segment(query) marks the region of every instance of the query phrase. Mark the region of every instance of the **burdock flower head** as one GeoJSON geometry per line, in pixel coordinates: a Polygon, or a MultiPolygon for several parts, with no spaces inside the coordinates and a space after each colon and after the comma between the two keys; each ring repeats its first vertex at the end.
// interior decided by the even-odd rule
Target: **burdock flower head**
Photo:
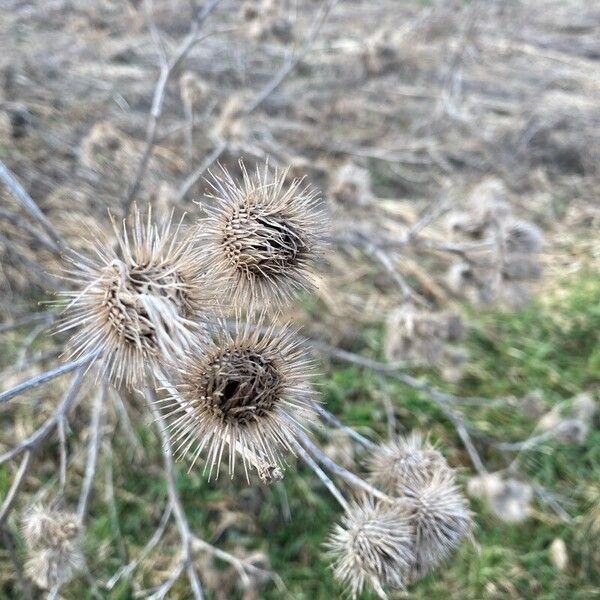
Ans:
{"type": "Polygon", "coordinates": [[[457,487],[453,473],[446,469],[435,471],[429,478],[420,478],[401,484],[398,489],[399,495],[412,506],[411,522],[414,528],[415,542],[415,576],[422,576],[448,557],[471,534],[472,520],[467,501],[457,487]]]}
{"type": "Polygon", "coordinates": [[[26,566],[26,571],[29,577],[40,587],[46,589],[68,582],[84,565],[84,559],[81,548],[81,525],[75,514],[69,512],[36,507],[28,512],[23,521],[23,533],[28,550],[28,560],[26,566]]]}
{"type": "Polygon", "coordinates": [[[419,433],[415,432],[406,437],[399,437],[379,446],[370,457],[369,463],[370,481],[377,487],[390,494],[395,494],[401,486],[414,483],[424,479],[429,480],[436,471],[446,471],[450,474],[452,473],[441,453],[433,448],[419,433]]]}
{"type": "Polygon", "coordinates": [[[354,600],[359,596],[367,584],[371,585],[380,598],[386,598],[385,588],[402,589],[406,586],[411,568],[414,563],[414,544],[409,521],[407,515],[391,505],[376,504],[371,501],[364,501],[352,505],[340,524],[336,525],[326,544],[328,553],[334,561],[333,570],[335,578],[347,587],[354,600]]]}
{"type": "Polygon", "coordinates": [[[255,327],[238,325],[234,335],[223,328],[214,340],[189,351],[174,366],[175,385],[170,389],[171,396],[167,401],[167,418],[179,458],[186,455],[191,459],[191,469],[204,450],[207,457],[205,469],[209,468],[209,478],[215,468],[218,476],[220,462],[227,446],[229,473],[233,476],[236,464],[236,454],[240,455],[248,479],[248,466],[256,468],[260,475],[283,465],[283,451],[294,453],[294,440],[298,431],[313,415],[313,394],[310,384],[311,366],[292,331],[264,328],[260,319],[255,327]]]}
{"type": "Polygon", "coordinates": [[[116,383],[134,384],[142,378],[146,362],[178,353],[188,347],[192,334],[202,330],[197,320],[206,309],[206,279],[200,267],[199,253],[190,237],[184,237],[179,226],[172,232],[170,219],[160,228],[152,222],[150,210],[145,223],[136,207],[130,231],[123,222],[122,232],[113,221],[118,248],[96,244],[94,257],[90,259],[80,256],[75,259],[68,278],[77,284],[79,289],[61,293],[71,299],[58,331],[79,328],[70,341],[72,358],[96,354],[103,373],[116,383]]]}
{"type": "Polygon", "coordinates": [[[282,305],[298,292],[311,288],[311,268],[318,252],[324,217],[318,206],[317,192],[302,183],[302,179],[294,179],[290,184],[286,184],[287,171],[271,171],[267,165],[251,176],[242,163],[243,184],[239,185],[225,169],[212,179],[214,207],[208,210],[208,215],[200,224],[200,235],[206,245],[211,272],[225,297],[240,305],[259,303],[282,305]]]}

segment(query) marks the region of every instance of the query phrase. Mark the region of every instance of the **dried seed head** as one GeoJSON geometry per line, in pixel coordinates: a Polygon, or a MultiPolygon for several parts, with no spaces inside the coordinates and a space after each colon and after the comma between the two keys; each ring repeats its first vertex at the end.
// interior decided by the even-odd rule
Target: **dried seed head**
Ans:
{"type": "Polygon", "coordinates": [[[331,199],[341,208],[346,210],[359,209],[369,206],[373,201],[373,194],[371,190],[371,180],[369,171],[352,163],[347,163],[340,168],[336,173],[329,192],[331,199]]]}
{"type": "Polygon", "coordinates": [[[200,78],[195,72],[187,71],[182,74],[179,81],[180,94],[185,110],[189,113],[192,111],[193,107],[197,107],[205,102],[210,92],[207,83],[200,78]]]}
{"type": "Polygon", "coordinates": [[[469,536],[472,528],[472,520],[467,501],[457,487],[453,473],[447,469],[436,470],[430,478],[418,478],[398,486],[399,496],[411,503],[413,512],[411,518],[415,533],[415,575],[421,577],[444,560],[469,536]]]}
{"type": "Polygon", "coordinates": [[[130,139],[110,122],[98,122],[92,127],[87,135],[82,141],[80,148],[80,161],[87,168],[105,173],[109,169],[116,169],[119,174],[124,174],[124,167],[130,163],[134,148],[130,139]]]}
{"type": "Polygon", "coordinates": [[[399,47],[388,30],[381,30],[376,32],[373,36],[366,41],[366,48],[363,55],[366,69],[369,74],[374,75],[381,75],[386,73],[393,69],[397,69],[401,64],[399,47]]]}
{"type": "Polygon", "coordinates": [[[467,489],[470,496],[486,500],[494,514],[504,522],[511,523],[524,521],[530,514],[533,491],[530,485],[511,478],[505,480],[499,473],[490,473],[471,478],[467,489]]]}
{"type": "Polygon", "coordinates": [[[371,585],[380,598],[386,598],[385,588],[398,589],[405,588],[411,567],[415,559],[412,533],[407,515],[391,506],[371,503],[373,501],[364,501],[352,505],[350,510],[335,527],[326,544],[328,554],[333,560],[333,570],[335,578],[346,586],[353,599],[356,599],[367,585],[371,585]]]}
{"type": "Polygon", "coordinates": [[[504,233],[505,241],[508,252],[515,253],[529,254],[538,252],[542,249],[543,243],[543,235],[540,229],[532,223],[525,221],[512,220],[505,226],[504,233]]]}
{"type": "Polygon", "coordinates": [[[406,437],[400,437],[380,446],[375,450],[370,458],[369,465],[370,481],[376,487],[390,494],[395,494],[399,487],[422,479],[430,480],[437,471],[450,471],[444,457],[427,442],[423,438],[419,433],[414,432],[406,437]]]}
{"type": "Polygon", "coordinates": [[[527,254],[515,253],[507,255],[502,266],[502,275],[506,280],[513,281],[531,281],[539,279],[541,275],[541,267],[538,261],[527,254]]]}
{"type": "Polygon", "coordinates": [[[448,357],[449,352],[448,343],[454,343],[462,337],[462,323],[459,316],[450,313],[420,311],[404,306],[390,312],[387,319],[385,351],[388,360],[405,360],[417,363],[432,365],[438,364],[448,357]]]}
{"type": "Polygon", "coordinates": [[[26,565],[26,571],[29,577],[40,587],[46,589],[68,582],[84,564],[84,560],[81,548],[81,538],[82,534],[80,522],[75,514],[68,512],[35,507],[28,512],[23,521],[23,532],[28,550],[28,559],[26,565]]]}
{"type": "Polygon", "coordinates": [[[531,504],[533,497],[533,490],[529,485],[514,479],[501,480],[501,485],[494,489],[489,489],[487,496],[490,506],[495,515],[503,521],[509,523],[522,522],[529,516],[531,509],[531,504]]]}
{"type": "Polygon", "coordinates": [[[597,402],[594,399],[588,392],[584,392],[574,397],[572,404],[572,411],[576,418],[580,419],[584,422],[591,422],[598,410],[597,402]]]}
{"type": "Polygon", "coordinates": [[[190,239],[182,236],[179,227],[174,233],[170,232],[170,220],[159,229],[152,221],[149,210],[145,225],[136,207],[131,232],[124,225],[121,233],[113,223],[120,253],[106,245],[96,244],[96,255],[92,260],[80,257],[72,262],[74,266],[68,277],[78,285],[78,290],[60,294],[71,299],[59,329],[63,331],[79,328],[70,341],[71,358],[98,353],[102,372],[116,383],[134,384],[143,378],[145,361],[152,363],[160,357],[180,352],[188,346],[193,335],[203,329],[196,321],[207,308],[207,281],[200,267],[199,253],[190,239]]]}
{"type": "Polygon", "coordinates": [[[214,129],[215,134],[218,139],[227,141],[229,145],[232,145],[237,148],[240,147],[248,136],[248,129],[245,117],[245,109],[248,104],[249,100],[244,94],[235,94],[228,98],[222,107],[221,112],[215,124],[214,129]]]}
{"type": "Polygon", "coordinates": [[[210,477],[216,465],[218,475],[220,462],[227,445],[229,472],[233,476],[236,464],[236,453],[240,454],[248,478],[248,463],[262,474],[283,463],[282,451],[294,452],[292,443],[298,430],[313,416],[312,404],[314,396],[310,386],[311,364],[291,331],[264,330],[260,321],[253,332],[249,326],[233,335],[223,329],[217,339],[189,352],[175,365],[176,386],[167,402],[167,418],[173,437],[178,457],[190,456],[191,468],[205,449],[207,456],[206,467],[210,477]]]}
{"type": "Polygon", "coordinates": [[[65,541],[72,541],[79,537],[81,530],[80,524],[75,514],[69,512],[47,509],[41,506],[35,506],[28,511],[23,520],[23,534],[26,542],[29,548],[33,549],[41,547],[49,547],[58,546],[65,541]]]}
{"type": "Polygon", "coordinates": [[[64,584],[71,580],[75,574],[83,568],[84,564],[83,556],[78,548],[69,544],[65,544],[59,548],[49,548],[31,552],[25,565],[25,569],[28,577],[39,587],[45,589],[51,589],[56,586],[64,584]]]}
{"type": "Polygon", "coordinates": [[[317,206],[318,199],[315,191],[308,187],[302,187],[302,181],[297,179],[285,187],[286,172],[271,172],[267,165],[252,176],[241,163],[244,184],[240,187],[224,168],[220,177],[213,177],[212,184],[217,205],[201,223],[203,231],[201,235],[207,246],[209,265],[224,294],[239,305],[272,302],[280,306],[298,292],[312,287],[310,269],[318,254],[319,240],[322,231],[323,215],[317,206]]]}

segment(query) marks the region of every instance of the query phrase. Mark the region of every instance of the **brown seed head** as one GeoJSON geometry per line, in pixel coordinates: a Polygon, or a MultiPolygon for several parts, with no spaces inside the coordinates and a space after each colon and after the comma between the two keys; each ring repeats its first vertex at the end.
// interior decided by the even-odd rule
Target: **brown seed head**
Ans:
{"type": "Polygon", "coordinates": [[[114,226],[120,252],[98,245],[94,259],[79,258],[75,262],[69,277],[78,284],[78,290],[63,292],[63,296],[71,299],[59,331],[78,329],[70,342],[72,358],[92,354],[100,354],[101,371],[117,384],[123,380],[129,385],[142,380],[146,361],[151,364],[161,356],[169,356],[182,351],[189,345],[192,336],[203,329],[197,322],[207,307],[207,279],[201,270],[199,252],[194,246],[190,237],[184,237],[178,227],[174,233],[170,233],[170,220],[159,229],[151,220],[150,210],[145,224],[136,208],[131,231],[123,225],[122,233],[114,226]]]}
{"type": "Polygon", "coordinates": [[[167,401],[167,417],[179,457],[186,455],[191,459],[191,468],[205,449],[207,454],[206,467],[210,477],[216,465],[218,477],[219,466],[224,451],[227,446],[229,471],[232,477],[235,471],[236,454],[240,453],[248,477],[248,464],[258,470],[262,477],[283,463],[282,451],[294,452],[291,441],[302,424],[312,418],[313,393],[310,386],[311,364],[295,339],[293,332],[264,329],[261,321],[253,331],[248,325],[231,335],[224,327],[215,340],[190,351],[174,366],[176,385],[167,401]]]}
{"type": "Polygon", "coordinates": [[[370,457],[369,466],[370,480],[375,486],[389,494],[395,494],[400,486],[418,481],[432,479],[434,472],[445,471],[451,472],[444,457],[417,433],[413,432],[408,437],[399,437],[378,447],[370,457]]]}
{"type": "Polygon", "coordinates": [[[238,305],[259,303],[283,305],[297,293],[311,288],[311,268],[319,253],[319,241],[323,224],[323,216],[317,205],[318,199],[315,191],[308,187],[302,187],[302,181],[297,179],[285,187],[286,172],[271,172],[267,165],[262,172],[257,168],[255,175],[250,175],[242,163],[243,185],[238,185],[224,168],[220,177],[213,177],[212,184],[217,205],[200,224],[202,231],[201,235],[207,246],[209,266],[223,293],[238,305]]]}
{"type": "Polygon", "coordinates": [[[376,504],[370,501],[352,504],[350,511],[342,517],[341,524],[336,525],[326,544],[329,556],[333,559],[333,570],[335,578],[346,586],[353,599],[356,599],[367,585],[371,585],[380,598],[386,598],[385,588],[402,589],[406,586],[410,569],[415,560],[412,533],[407,515],[388,505],[376,504]]]}

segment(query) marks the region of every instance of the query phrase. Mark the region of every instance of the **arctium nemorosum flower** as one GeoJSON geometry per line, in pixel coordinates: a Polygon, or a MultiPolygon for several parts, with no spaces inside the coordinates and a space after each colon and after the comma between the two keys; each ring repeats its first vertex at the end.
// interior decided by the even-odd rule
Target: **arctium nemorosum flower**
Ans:
{"type": "Polygon", "coordinates": [[[294,453],[294,441],[297,434],[313,416],[314,394],[310,385],[312,366],[292,331],[262,327],[262,318],[256,326],[238,324],[236,333],[231,333],[224,327],[211,341],[190,350],[172,366],[173,385],[169,388],[170,396],[165,402],[165,411],[177,457],[190,457],[191,469],[204,451],[210,478],[215,468],[217,476],[223,455],[227,451],[229,473],[233,476],[237,462],[242,461],[247,479],[249,469],[255,468],[261,474],[276,472],[283,465],[285,452],[294,453]]]}
{"type": "Polygon", "coordinates": [[[143,378],[145,366],[165,356],[171,357],[189,346],[191,338],[199,335],[202,330],[201,319],[207,308],[207,279],[201,268],[199,252],[191,236],[183,234],[182,225],[173,229],[170,219],[159,227],[153,223],[149,209],[145,221],[136,207],[131,228],[124,223],[121,230],[113,221],[116,246],[95,244],[95,256],[88,258],[81,256],[74,257],[68,277],[76,286],[75,290],[61,293],[70,300],[58,331],[78,329],[70,341],[70,358],[96,355],[103,374],[116,383],[134,384],[143,378]]]}
{"type": "Polygon", "coordinates": [[[81,525],[76,515],[69,512],[38,507],[34,507],[26,515],[23,521],[23,532],[28,552],[28,558],[26,564],[26,573],[38,586],[44,589],[51,589],[56,586],[64,584],[71,580],[76,573],[82,569],[85,563],[81,547],[82,530],[81,525]]]}
{"type": "Polygon", "coordinates": [[[416,431],[405,437],[398,437],[377,447],[372,453],[369,459],[369,478],[372,484],[389,494],[395,494],[400,486],[416,483],[424,479],[429,480],[436,471],[445,471],[451,473],[445,459],[439,451],[435,449],[416,431]]]}
{"type": "Polygon", "coordinates": [[[336,579],[346,586],[352,598],[356,599],[367,585],[371,586],[380,598],[387,598],[385,589],[399,590],[406,586],[412,566],[415,560],[412,530],[407,513],[396,506],[388,504],[377,504],[370,500],[354,503],[342,518],[341,523],[336,525],[326,544],[328,554],[333,561],[333,572],[336,579]]]}
{"type": "Polygon", "coordinates": [[[457,486],[454,475],[448,468],[436,470],[428,477],[418,478],[398,485],[398,496],[410,506],[412,511],[410,520],[414,529],[415,549],[414,577],[421,577],[449,557],[472,532],[472,518],[467,501],[457,486]]]}
{"type": "Polygon", "coordinates": [[[251,175],[242,163],[243,184],[238,184],[225,169],[211,181],[214,206],[207,209],[208,216],[199,223],[199,234],[207,249],[209,267],[224,296],[240,306],[256,303],[282,305],[291,299],[296,293],[312,288],[312,267],[319,253],[324,221],[316,191],[297,178],[287,184],[287,171],[273,171],[267,166],[251,175]]]}

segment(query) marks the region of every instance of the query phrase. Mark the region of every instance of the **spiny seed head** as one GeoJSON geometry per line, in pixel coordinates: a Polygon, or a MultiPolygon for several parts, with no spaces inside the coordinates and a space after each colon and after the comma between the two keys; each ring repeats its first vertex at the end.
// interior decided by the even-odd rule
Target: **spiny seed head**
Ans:
{"type": "Polygon", "coordinates": [[[511,253],[505,257],[502,267],[502,275],[504,279],[511,281],[531,281],[539,279],[541,275],[541,267],[538,261],[534,258],[527,254],[517,253],[513,254],[511,253]]]}
{"type": "Polygon", "coordinates": [[[507,250],[512,253],[521,253],[525,254],[536,253],[542,249],[543,243],[543,235],[540,229],[534,224],[527,221],[511,220],[505,227],[504,233],[507,250]]]}
{"type": "Polygon", "coordinates": [[[475,477],[470,480],[467,488],[469,495],[486,500],[494,514],[503,521],[509,523],[521,522],[527,519],[531,511],[531,503],[533,499],[533,488],[527,484],[512,478],[505,479],[498,473],[485,474],[475,477]]]}
{"type": "Polygon", "coordinates": [[[416,432],[412,432],[408,437],[399,437],[378,447],[370,457],[369,466],[370,480],[373,485],[390,494],[395,494],[400,486],[418,481],[431,479],[436,472],[441,471],[451,472],[442,454],[436,450],[416,432]]]}
{"type": "Polygon", "coordinates": [[[29,577],[40,587],[46,589],[68,582],[84,564],[84,560],[81,548],[81,540],[82,532],[80,522],[75,514],[65,511],[53,510],[40,507],[33,507],[26,515],[23,521],[23,533],[28,550],[28,559],[26,565],[26,571],[29,577]]]}
{"type": "Polygon", "coordinates": [[[75,514],[68,512],[49,509],[39,506],[35,506],[28,511],[23,519],[23,534],[27,544],[30,549],[34,549],[42,547],[53,547],[61,545],[64,542],[72,541],[79,537],[81,530],[80,522],[75,514]]]}
{"type": "Polygon", "coordinates": [[[188,347],[191,337],[203,329],[196,321],[202,317],[207,305],[207,279],[200,267],[199,251],[193,245],[191,237],[183,237],[179,227],[171,233],[171,219],[159,228],[152,222],[150,210],[145,225],[136,207],[131,231],[124,224],[121,232],[113,222],[119,250],[106,246],[96,245],[94,259],[78,257],[68,277],[78,285],[78,290],[61,293],[71,299],[59,329],[63,331],[79,328],[70,341],[72,358],[99,353],[101,372],[117,383],[134,384],[143,379],[145,361],[153,362],[162,356],[175,354],[188,347]]]}
{"type": "Polygon", "coordinates": [[[447,352],[446,343],[458,341],[462,335],[462,323],[459,316],[448,313],[421,311],[416,310],[412,307],[404,306],[390,312],[387,319],[385,351],[389,360],[406,360],[430,364],[436,364],[441,362],[447,352]]]}
{"type": "Polygon", "coordinates": [[[311,288],[311,268],[319,252],[319,242],[323,229],[323,215],[318,206],[317,193],[309,187],[303,187],[302,180],[296,179],[286,186],[287,171],[271,171],[267,165],[252,176],[241,163],[244,184],[238,185],[226,170],[212,179],[213,195],[216,205],[201,223],[201,236],[206,244],[211,271],[225,296],[238,305],[260,303],[282,305],[291,299],[297,292],[311,288]]]}
{"type": "Polygon", "coordinates": [[[32,551],[29,555],[25,565],[25,569],[28,577],[39,587],[45,589],[51,589],[58,585],[64,584],[71,580],[75,574],[83,568],[84,564],[84,559],[82,554],[80,548],[70,544],[66,544],[58,548],[48,548],[40,550],[32,551]]]}
{"type": "Polygon", "coordinates": [[[351,506],[347,514],[342,517],[341,524],[336,525],[326,544],[328,554],[333,560],[333,572],[336,579],[346,586],[352,598],[356,600],[367,584],[371,585],[380,598],[386,598],[385,588],[402,589],[406,586],[409,573],[415,559],[413,540],[410,523],[406,514],[389,505],[375,504],[371,501],[362,501],[351,506]]]}
{"type": "Polygon", "coordinates": [[[338,169],[332,182],[329,193],[332,200],[341,208],[348,210],[365,208],[373,203],[373,194],[371,190],[371,180],[369,171],[352,163],[347,163],[338,169]]]}
{"type": "Polygon", "coordinates": [[[191,460],[190,470],[203,451],[207,454],[206,467],[210,477],[216,465],[218,476],[221,459],[227,446],[229,471],[232,477],[235,471],[237,453],[241,454],[241,459],[248,478],[248,464],[261,473],[283,463],[282,451],[294,452],[293,441],[298,430],[313,417],[312,403],[315,399],[310,384],[312,366],[292,331],[264,328],[261,319],[253,330],[250,325],[240,326],[234,335],[224,329],[211,341],[187,352],[174,366],[174,377],[176,384],[167,400],[167,417],[178,457],[189,456],[191,460]]]}
{"type": "Polygon", "coordinates": [[[453,473],[446,469],[435,471],[430,478],[419,478],[400,484],[397,490],[401,498],[407,500],[412,506],[411,522],[414,528],[415,540],[415,576],[422,576],[448,557],[470,534],[472,527],[472,520],[467,501],[457,487],[453,473]]]}

